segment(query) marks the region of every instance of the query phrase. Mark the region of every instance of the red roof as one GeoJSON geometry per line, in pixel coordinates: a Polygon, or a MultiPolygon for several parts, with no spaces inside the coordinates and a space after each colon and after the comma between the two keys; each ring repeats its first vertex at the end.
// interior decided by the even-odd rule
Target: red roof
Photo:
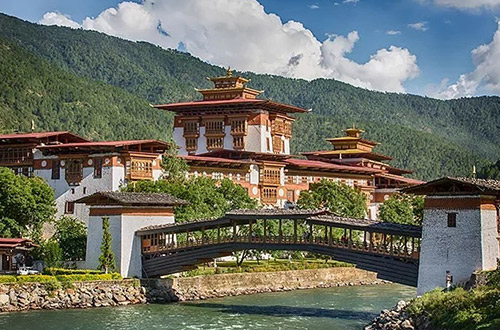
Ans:
{"type": "Polygon", "coordinates": [[[158,105],[154,106],[155,108],[178,112],[194,110],[201,108],[205,108],[227,106],[248,106],[253,107],[258,106],[270,110],[279,111],[287,113],[300,112],[308,112],[306,109],[294,106],[262,99],[256,99],[234,98],[236,99],[224,100],[213,100],[195,101],[176,103],[158,105]]]}
{"type": "Polygon", "coordinates": [[[419,185],[425,183],[425,181],[417,180],[418,179],[407,178],[402,176],[386,173],[381,173],[376,175],[378,177],[382,177],[406,183],[412,185],[419,185]]]}
{"type": "Polygon", "coordinates": [[[124,140],[122,141],[104,141],[94,142],[72,143],[68,143],[60,145],[49,145],[41,146],[40,149],[68,148],[83,147],[99,147],[104,146],[119,147],[123,146],[132,145],[147,144],[154,143],[162,145],[169,146],[170,145],[166,142],[158,140],[124,140]]]}
{"type": "Polygon", "coordinates": [[[348,172],[373,173],[380,173],[381,170],[356,166],[341,165],[319,161],[299,159],[290,158],[284,161],[290,165],[314,169],[315,168],[335,171],[348,172]]]}
{"type": "Polygon", "coordinates": [[[238,160],[225,158],[215,157],[197,156],[193,155],[190,155],[186,156],[178,156],[188,161],[192,161],[211,162],[230,163],[233,164],[253,163],[253,162],[246,160],[238,160]]]}
{"type": "Polygon", "coordinates": [[[4,134],[0,135],[0,140],[36,140],[53,137],[65,137],[70,139],[73,141],[86,142],[84,141],[90,141],[71,132],[67,131],[53,131],[51,132],[42,132],[24,133],[20,133],[4,134]]]}
{"type": "Polygon", "coordinates": [[[0,238],[0,248],[10,248],[8,249],[19,247],[25,245],[25,243],[29,243],[27,244],[31,246],[32,244],[31,240],[23,238],[0,238]]]}

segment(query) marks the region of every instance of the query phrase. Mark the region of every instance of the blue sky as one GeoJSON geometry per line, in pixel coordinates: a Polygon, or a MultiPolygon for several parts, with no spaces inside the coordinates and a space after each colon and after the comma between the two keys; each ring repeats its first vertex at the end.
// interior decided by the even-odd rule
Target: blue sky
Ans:
{"type": "MultiPolygon", "coordinates": [[[[331,77],[364,87],[380,90],[400,91],[399,82],[406,92],[436,96],[441,92],[443,98],[468,95],[466,91],[455,94],[445,94],[451,90],[460,90],[459,76],[464,75],[464,86],[474,86],[469,95],[499,94],[500,81],[490,77],[500,66],[499,60],[492,63],[497,47],[491,40],[498,29],[497,18],[500,14],[500,5],[482,6],[478,3],[496,4],[497,0],[477,0],[478,6],[472,5],[465,7],[457,0],[322,0],[314,1],[292,0],[259,0],[266,14],[273,13],[279,16],[283,24],[291,20],[302,23],[306,30],[310,30],[319,43],[323,43],[329,36],[336,35],[347,37],[350,32],[357,31],[357,38],[352,40],[351,50],[341,52],[349,63],[334,61],[327,73],[319,72],[309,76],[304,73],[308,68],[304,63],[304,69],[293,71],[287,67],[273,72],[273,66],[281,66],[278,60],[261,67],[256,64],[246,66],[228,56],[221,56],[217,51],[222,53],[230,51],[231,40],[214,50],[196,40],[188,50],[197,56],[215,64],[223,65],[227,62],[235,62],[237,69],[267,72],[310,79],[319,76],[331,77]],[[408,51],[405,61],[411,61],[411,56],[416,56],[415,63],[408,63],[408,74],[399,73],[383,78],[398,80],[392,84],[384,84],[376,80],[377,71],[354,66],[365,63],[381,49],[388,49],[392,45],[397,46],[397,51],[404,49],[408,51]],[[483,67],[473,62],[471,52],[484,43],[489,46],[487,55],[489,59],[483,67]],[[448,79],[448,83],[437,89],[443,79],[448,79]],[[341,72],[348,65],[355,65],[346,72],[341,72]],[[409,25],[418,23],[413,28],[409,25]]],[[[38,23],[48,11],[63,14],[80,25],[85,17],[95,17],[108,8],[116,7],[122,1],[109,0],[1,0],[0,12],[38,23]]],[[[103,31],[103,25],[98,22],[91,22],[90,28],[134,40],[144,39],[168,47],[170,43],[160,39],[155,35],[137,35],[133,29],[133,22],[118,26],[115,30],[103,31]]],[[[164,3],[165,17],[177,9],[187,15],[186,10],[169,0],[155,0],[164,3]]],[[[252,33],[253,28],[234,24],[232,33],[240,36],[252,33]]],[[[184,31],[178,31],[179,37],[173,45],[180,43],[190,45],[190,36],[184,31]]],[[[225,31],[217,30],[218,38],[232,39],[225,31]]],[[[162,27],[168,26],[169,18],[164,20],[159,13],[162,27]]],[[[256,52],[255,56],[262,56],[261,62],[270,56],[256,52]]],[[[252,2],[256,0],[219,0],[237,2],[252,2]]],[[[293,39],[283,43],[294,48],[293,39]]],[[[388,63],[386,71],[395,70],[388,63]]],[[[212,28],[209,22],[202,29],[212,28]]],[[[297,48],[308,48],[306,43],[297,48]]],[[[257,10],[255,16],[258,23],[259,15],[257,10]]],[[[46,19],[45,24],[58,24],[50,22],[46,19]]],[[[214,10],[213,15],[218,16],[218,11],[214,10]]],[[[141,6],[143,1],[134,1],[141,6]]],[[[282,56],[291,56],[297,52],[282,56]]],[[[211,1],[201,0],[206,4],[211,1]]],[[[319,48],[322,53],[326,48],[319,48]]],[[[272,38],[268,43],[274,43],[272,38]]],[[[307,57],[307,51],[302,53],[307,57]]]]}

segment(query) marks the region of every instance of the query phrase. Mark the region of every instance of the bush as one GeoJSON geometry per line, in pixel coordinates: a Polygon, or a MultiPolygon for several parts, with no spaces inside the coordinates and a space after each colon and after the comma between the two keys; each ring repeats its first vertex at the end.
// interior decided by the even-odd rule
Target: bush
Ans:
{"type": "Polygon", "coordinates": [[[464,330],[481,329],[497,329],[500,324],[500,287],[491,286],[487,286],[468,291],[462,288],[458,288],[449,292],[444,292],[438,289],[425,294],[421,297],[414,300],[407,309],[410,314],[413,318],[426,317],[436,329],[460,329],[464,330]]]}
{"type": "Polygon", "coordinates": [[[30,283],[32,282],[45,283],[57,281],[57,280],[54,276],[46,275],[18,275],[20,276],[16,276],[16,282],[21,283],[30,283]]]}
{"type": "Polygon", "coordinates": [[[83,274],[61,275],[56,275],[55,278],[60,281],[63,282],[87,281],[104,281],[121,280],[123,279],[121,275],[117,273],[109,273],[107,274],[83,274]]]}
{"type": "Polygon", "coordinates": [[[16,278],[15,276],[7,275],[1,275],[0,278],[0,283],[9,283],[16,282],[16,278]]]}
{"type": "Polygon", "coordinates": [[[99,270],[83,269],[73,269],[57,268],[47,267],[43,270],[45,274],[58,275],[63,275],[84,274],[104,274],[104,272],[99,270]]]}

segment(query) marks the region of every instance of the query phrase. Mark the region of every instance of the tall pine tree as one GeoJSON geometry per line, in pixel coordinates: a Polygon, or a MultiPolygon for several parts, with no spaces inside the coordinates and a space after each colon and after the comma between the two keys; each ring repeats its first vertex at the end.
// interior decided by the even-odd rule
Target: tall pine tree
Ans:
{"type": "Polygon", "coordinates": [[[110,231],[109,218],[107,217],[102,218],[102,223],[103,233],[101,245],[101,254],[99,257],[99,264],[98,268],[105,271],[106,274],[110,272],[116,271],[116,267],[114,255],[111,246],[112,237],[110,231]]]}

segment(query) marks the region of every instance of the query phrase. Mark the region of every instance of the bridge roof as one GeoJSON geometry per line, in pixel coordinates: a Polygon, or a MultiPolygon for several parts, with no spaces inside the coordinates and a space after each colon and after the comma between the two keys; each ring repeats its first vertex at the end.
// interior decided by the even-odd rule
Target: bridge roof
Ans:
{"type": "Polygon", "coordinates": [[[421,237],[422,230],[420,226],[410,225],[376,221],[367,219],[363,219],[342,217],[331,214],[321,215],[313,216],[307,219],[308,223],[320,225],[334,225],[337,227],[372,232],[383,233],[393,235],[400,235],[414,237],[421,237]]]}
{"type": "Polygon", "coordinates": [[[189,231],[195,231],[213,229],[219,227],[229,227],[234,225],[242,225],[247,224],[251,221],[266,219],[282,219],[289,220],[300,219],[304,220],[308,223],[319,225],[333,225],[339,228],[343,228],[396,235],[401,235],[413,237],[421,237],[421,227],[417,226],[373,221],[373,220],[342,217],[332,214],[325,210],[308,210],[260,209],[255,210],[234,210],[227,213],[222,218],[193,220],[187,222],[148,226],[137,230],[137,235],[144,235],[161,232],[166,233],[177,233],[189,231]]]}
{"type": "Polygon", "coordinates": [[[251,221],[263,219],[302,219],[306,220],[311,216],[316,215],[327,214],[329,211],[321,210],[309,210],[295,209],[291,210],[279,209],[257,209],[253,210],[245,209],[238,209],[227,212],[222,218],[208,219],[200,219],[179,223],[175,223],[149,226],[142,228],[137,231],[138,235],[144,235],[152,233],[161,232],[175,233],[182,232],[189,230],[213,229],[219,227],[228,227],[234,224],[239,225],[247,224],[251,221]]]}

